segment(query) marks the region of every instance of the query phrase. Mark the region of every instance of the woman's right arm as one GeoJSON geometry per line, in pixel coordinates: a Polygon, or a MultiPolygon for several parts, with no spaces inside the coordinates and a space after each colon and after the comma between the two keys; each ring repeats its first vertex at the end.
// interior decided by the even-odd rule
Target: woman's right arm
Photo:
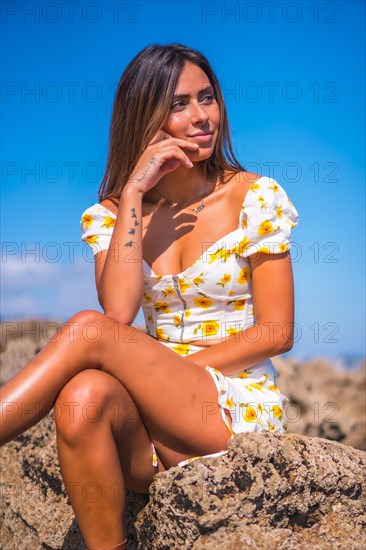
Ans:
{"type": "Polygon", "coordinates": [[[105,314],[124,324],[132,324],[139,310],[142,299],[143,289],[142,242],[142,192],[126,186],[120,198],[118,212],[113,232],[108,250],[103,250],[95,255],[95,276],[99,302],[104,310],[105,314]]]}
{"type": "Polygon", "coordinates": [[[176,138],[161,130],[156,135],[139,159],[137,164],[128,181],[124,187],[120,198],[116,221],[108,250],[104,250],[95,254],[95,275],[99,301],[104,310],[105,314],[124,324],[132,324],[141,306],[144,286],[142,243],[142,201],[144,193],[155,186],[164,175],[176,169],[179,165],[183,164],[188,167],[193,166],[188,156],[183,152],[182,147],[197,151],[198,145],[192,142],[176,138]]]}

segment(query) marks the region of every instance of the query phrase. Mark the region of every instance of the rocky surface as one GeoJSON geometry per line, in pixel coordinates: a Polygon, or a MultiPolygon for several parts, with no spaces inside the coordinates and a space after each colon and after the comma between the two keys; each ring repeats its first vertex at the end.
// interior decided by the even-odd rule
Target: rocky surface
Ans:
{"type": "MultiPolygon", "coordinates": [[[[365,497],[365,368],[355,373],[335,370],[328,361],[321,360],[300,364],[295,360],[276,357],[273,361],[279,372],[278,385],[291,400],[287,409],[288,433],[280,436],[268,433],[238,434],[229,443],[229,452],[223,456],[195,461],[182,468],[177,467],[156,475],[148,496],[127,491],[125,522],[130,550],[213,549],[231,550],[248,548],[265,549],[310,549],[364,548],[366,544],[364,530],[366,522],[365,497]]],[[[0,450],[2,490],[1,522],[1,547],[5,550],[36,550],[47,549],[80,550],[85,549],[74,515],[64,488],[58,464],[53,416],[53,411],[45,419],[0,450]]],[[[2,367],[1,382],[5,382],[45,345],[57,327],[45,322],[37,328],[36,320],[27,325],[2,326],[2,367]],[[29,336],[29,328],[33,328],[34,336],[29,336]]]]}
{"type": "Polygon", "coordinates": [[[195,550],[214,549],[279,548],[283,549],[314,548],[364,548],[366,541],[364,529],[366,525],[366,481],[365,477],[366,453],[335,442],[292,434],[278,435],[267,433],[238,434],[230,443],[228,454],[214,459],[202,459],[181,469],[175,468],[157,475],[151,490],[150,501],[137,517],[136,528],[141,548],[147,548],[144,541],[155,541],[151,547],[166,550],[173,548],[191,548],[195,550]]]}
{"type": "MultiPolygon", "coordinates": [[[[125,522],[130,550],[215,549],[273,548],[286,549],[310,548],[315,549],[360,549],[365,547],[366,507],[366,453],[336,442],[293,434],[277,435],[269,433],[237,434],[229,443],[229,452],[221,457],[196,460],[182,468],[175,467],[156,475],[148,496],[127,491],[125,522]]],[[[53,418],[51,413],[36,426],[1,449],[2,477],[2,549],[7,550],[39,550],[43,549],[86,550],[61,480],[57,458],[53,418]]]]}
{"type": "Polygon", "coordinates": [[[335,369],[330,361],[323,359],[319,359],[301,363],[295,359],[276,357],[272,360],[279,373],[277,383],[282,393],[289,397],[290,401],[286,409],[287,417],[288,432],[320,437],[340,442],[362,450],[366,450],[366,362],[362,364],[359,370],[353,371],[335,369]]]}

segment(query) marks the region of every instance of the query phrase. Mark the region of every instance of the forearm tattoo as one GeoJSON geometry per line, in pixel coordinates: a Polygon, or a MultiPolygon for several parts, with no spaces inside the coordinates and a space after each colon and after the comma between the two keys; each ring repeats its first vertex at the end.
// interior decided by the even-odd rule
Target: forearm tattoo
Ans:
{"type": "MultiPolygon", "coordinates": [[[[134,206],[133,208],[130,209],[131,213],[131,218],[135,218],[134,225],[134,227],[130,228],[130,230],[128,232],[129,234],[134,235],[135,233],[135,227],[141,224],[137,221],[137,217],[134,206]]],[[[132,247],[133,245],[133,240],[126,242],[124,246],[132,247]]]]}
{"type": "MultiPolygon", "coordinates": [[[[137,182],[141,182],[145,177],[151,167],[155,165],[155,159],[154,157],[149,161],[148,165],[145,170],[139,178],[131,178],[131,181],[137,182]]],[[[131,208],[131,218],[135,218],[134,225],[128,232],[129,234],[134,235],[135,233],[135,227],[139,225],[139,222],[137,222],[137,218],[135,210],[135,208],[131,208]]],[[[125,243],[125,246],[131,247],[133,246],[133,242],[132,240],[125,243]]]]}

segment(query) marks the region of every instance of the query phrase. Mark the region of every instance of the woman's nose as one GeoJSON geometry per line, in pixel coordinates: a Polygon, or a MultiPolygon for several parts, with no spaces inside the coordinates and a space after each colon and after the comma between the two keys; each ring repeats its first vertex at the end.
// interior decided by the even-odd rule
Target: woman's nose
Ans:
{"type": "Polygon", "coordinates": [[[204,108],[198,104],[194,104],[191,109],[191,117],[193,122],[204,122],[208,120],[208,115],[204,108]]]}

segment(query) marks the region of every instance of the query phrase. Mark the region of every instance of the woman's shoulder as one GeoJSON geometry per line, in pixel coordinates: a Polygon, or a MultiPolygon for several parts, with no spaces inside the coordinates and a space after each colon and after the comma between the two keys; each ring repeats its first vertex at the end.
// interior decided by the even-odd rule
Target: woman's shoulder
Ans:
{"type": "Polygon", "coordinates": [[[109,199],[105,199],[99,203],[94,203],[84,210],[82,216],[96,216],[96,217],[100,216],[111,215],[116,217],[117,213],[117,208],[114,203],[114,202],[109,199]]]}
{"type": "Polygon", "coordinates": [[[97,202],[98,206],[102,206],[102,207],[110,212],[116,216],[117,216],[118,208],[118,203],[117,199],[104,199],[99,203],[98,204],[97,202]]]}
{"type": "Polygon", "coordinates": [[[238,186],[248,184],[246,185],[250,185],[262,177],[260,174],[255,173],[243,170],[244,171],[232,172],[226,172],[224,179],[225,183],[234,182],[238,184],[238,186]]]}
{"type": "Polygon", "coordinates": [[[236,211],[238,203],[243,204],[249,190],[263,177],[259,174],[245,171],[240,171],[230,175],[225,178],[226,181],[225,186],[228,186],[227,190],[229,199],[233,209],[236,211]]]}

